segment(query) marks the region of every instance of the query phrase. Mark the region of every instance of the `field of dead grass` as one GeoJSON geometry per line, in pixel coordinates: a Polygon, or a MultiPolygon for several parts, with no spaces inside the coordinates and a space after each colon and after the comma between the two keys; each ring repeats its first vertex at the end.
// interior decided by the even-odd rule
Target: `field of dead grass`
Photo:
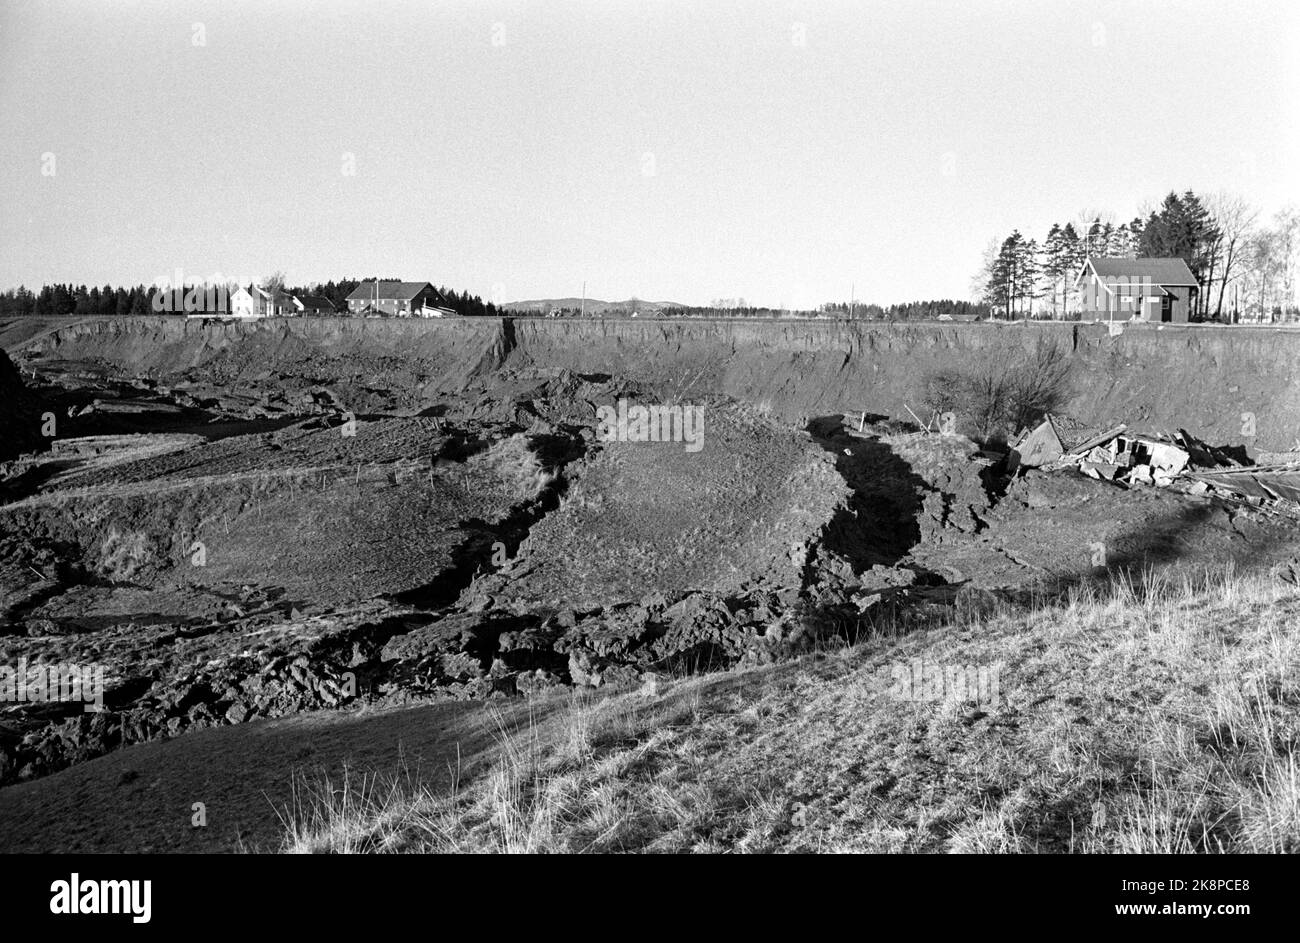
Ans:
{"type": "Polygon", "coordinates": [[[899,636],[884,627],[867,642],[776,666],[682,679],[654,679],[639,689],[569,696],[562,708],[498,715],[495,758],[486,771],[435,791],[392,769],[355,770],[331,781],[299,777],[284,808],[284,850],[294,852],[880,851],[893,852],[1292,852],[1300,850],[1300,780],[1294,751],[1300,738],[1300,591],[1263,574],[1219,573],[1083,585],[1030,611],[972,614],[939,628],[899,636]],[[988,685],[961,684],[980,668],[988,685]]]}

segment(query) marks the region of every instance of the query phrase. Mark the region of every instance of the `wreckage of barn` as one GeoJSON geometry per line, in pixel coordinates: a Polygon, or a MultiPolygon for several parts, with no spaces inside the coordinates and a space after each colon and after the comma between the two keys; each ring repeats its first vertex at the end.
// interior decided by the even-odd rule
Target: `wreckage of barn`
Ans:
{"type": "Polygon", "coordinates": [[[1072,468],[1089,477],[1123,486],[1173,487],[1191,494],[1212,494],[1262,507],[1284,502],[1300,506],[1300,460],[1256,464],[1241,445],[1213,447],[1184,430],[1157,433],[1132,431],[1124,424],[1100,432],[1084,429],[1062,418],[1048,415],[1036,426],[1021,433],[1010,442],[1006,465],[1012,474],[1023,468],[1060,469],[1072,468]]]}

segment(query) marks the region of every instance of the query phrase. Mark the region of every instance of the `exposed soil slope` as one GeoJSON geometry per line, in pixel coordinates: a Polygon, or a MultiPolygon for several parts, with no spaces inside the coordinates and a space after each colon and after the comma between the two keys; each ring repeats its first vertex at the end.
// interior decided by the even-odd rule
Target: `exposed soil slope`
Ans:
{"type": "Polygon", "coordinates": [[[1129,327],[1117,336],[1093,324],[893,324],[822,321],[714,321],[495,319],[408,321],[346,319],[294,319],[235,324],[173,318],[121,319],[63,324],[41,335],[15,329],[0,336],[11,353],[41,358],[104,362],[125,373],[251,387],[275,383],[298,391],[319,383],[341,383],[353,408],[429,402],[503,366],[617,375],[669,394],[722,395],[760,405],[787,419],[861,410],[904,418],[906,404],[919,411],[925,377],[934,371],[986,364],[1016,349],[1031,350],[1045,335],[1070,350],[1074,366],[1073,395],[1065,410],[1081,421],[1105,425],[1123,421],[1159,428],[1183,426],[1219,443],[1241,441],[1244,413],[1253,414],[1255,433],[1246,444],[1273,452],[1293,449],[1300,399],[1300,332],[1284,328],[1150,325],[1129,327]]]}

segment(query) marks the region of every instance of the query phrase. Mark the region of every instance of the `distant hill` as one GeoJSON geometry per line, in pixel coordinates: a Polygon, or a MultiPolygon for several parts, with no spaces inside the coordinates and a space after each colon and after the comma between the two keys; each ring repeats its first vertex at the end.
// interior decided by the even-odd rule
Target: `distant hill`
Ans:
{"type": "MultiPolygon", "coordinates": [[[[684,307],[679,303],[668,301],[647,301],[639,299],[612,302],[589,298],[585,302],[585,311],[589,314],[603,314],[609,312],[622,312],[657,313],[666,309],[684,307]]],[[[501,310],[513,312],[543,312],[551,310],[580,309],[584,307],[583,299],[576,297],[514,301],[500,305],[501,310]]]]}

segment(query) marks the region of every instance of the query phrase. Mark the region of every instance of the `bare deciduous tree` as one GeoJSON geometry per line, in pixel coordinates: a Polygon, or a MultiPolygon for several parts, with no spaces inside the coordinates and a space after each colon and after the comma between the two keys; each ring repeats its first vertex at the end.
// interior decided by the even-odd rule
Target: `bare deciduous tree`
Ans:
{"type": "Polygon", "coordinates": [[[282,271],[277,271],[263,278],[260,287],[267,291],[276,290],[282,290],[286,283],[286,274],[282,271]]]}
{"type": "Polygon", "coordinates": [[[1271,321],[1280,313],[1285,315],[1288,309],[1294,309],[1296,302],[1294,293],[1297,249],[1300,249],[1300,210],[1289,208],[1277,213],[1271,226],[1258,228],[1247,238],[1242,255],[1241,293],[1246,307],[1255,311],[1261,319],[1271,321]]]}
{"type": "Polygon", "coordinates": [[[1223,192],[1209,195],[1206,204],[1218,227],[1218,237],[1211,249],[1211,283],[1206,286],[1207,293],[1213,290],[1213,281],[1218,281],[1218,291],[1215,306],[1215,316],[1221,316],[1227,287],[1242,272],[1247,245],[1254,231],[1258,210],[1250,206],[1239,196],[1223,192]]]}

